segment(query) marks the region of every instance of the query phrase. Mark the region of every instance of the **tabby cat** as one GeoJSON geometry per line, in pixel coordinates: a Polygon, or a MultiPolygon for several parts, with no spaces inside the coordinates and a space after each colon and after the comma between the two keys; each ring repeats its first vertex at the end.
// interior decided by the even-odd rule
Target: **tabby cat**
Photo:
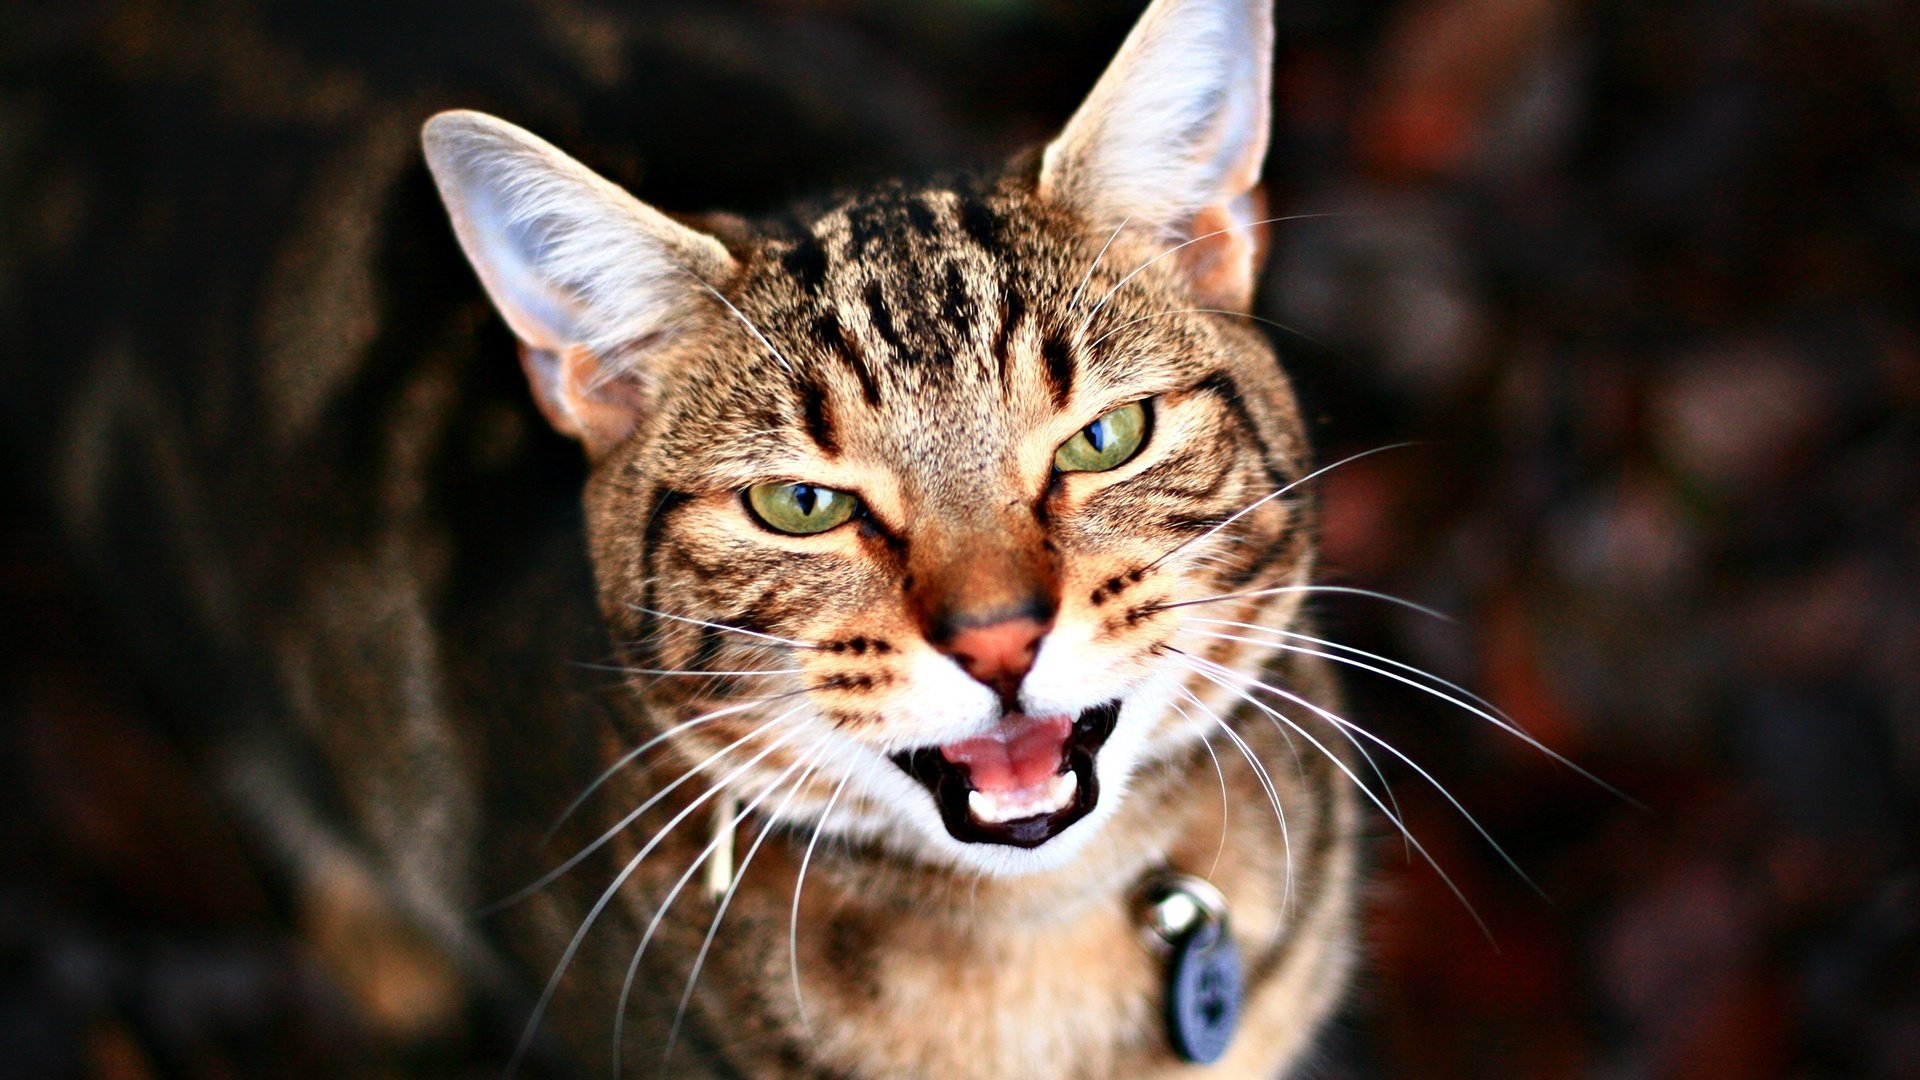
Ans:
{"type": "MultiPolygon", "coordinates": [[[[384,414],[357,416],[358,442],[382,448],[365,505],[324,485],[173,515],[247,522],[248,552],[237,561],[195,533],[180,568],[212,605],[246,582],[236,621],[197,618],[224,648],[266,647],[273,664],[222,690],[221,714],[291,715],[292,739],[227,728],[209,736],[234,797],[286,853],[313,936],[372,1013],[397,1026],[427,1022],[468,989],[507,1001],[528,1067],[710,1077],[1273,1077],[1289,1072],[1339,999],[1352,961],[1357,819],[1331,680],[1316,656],[1275,646],[1302,625],[1312,559],[1311,472],[1302,421],[1273,349],[1248,318],[1266,229],[1258,176],[1267,145],[1272,47],[1270,0],[1155,0],[1059,137],[994,174],[927,186],[885,185],[763,219],[662,214],[513,123],[472,111],[441,112],[425,123],[424,152],[460,245],[517,346],[541,413],[585,449],[586,583],[559,539],[515,524],[552,492],[484,491],[452,508],[452,519],[501,538],[478,556],[438,532],[449,508],[422,500],[424,459],[462,392],[449,364],[422,368],[384,414]],[[1238,1027],[1217,1062],[1183,1062],[1169,1034],[1167,950],[1152,939],[1141,891],[1168,872],[1204,878],[1219,892],[1246,980],[1238,1027]],[[573,692],[569,662],[610,652],[592,693],[573,692]]],[[[461,356],[494,342],[480,319],[414,326],[380,323],[381,349],[461,356]]],[[[249,469],[272,474],[320,422],[295,379],[249,469]]],[[[112,471],[78,442],[67,459],[69,526],[86,537],[112,471]]],[[[322,337],[364,348],[373,316],[336,307],[322,337]]],[[[112,430],[152,434],[118,390],[96,401],[112,430]]],[[[328,379],[309,345],[272,361],[328,379]]],[[[299,272],[329,281],[326,229],[299,272]]],[[[273,317],[293,325],[317,317],[293,305],[273,317]]]]}

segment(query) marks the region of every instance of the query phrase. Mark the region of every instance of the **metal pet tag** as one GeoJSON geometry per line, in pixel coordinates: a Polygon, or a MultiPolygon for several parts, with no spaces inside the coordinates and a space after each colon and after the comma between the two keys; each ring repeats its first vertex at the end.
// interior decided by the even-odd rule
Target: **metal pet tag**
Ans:
{"type": "Polygon", "coordinates": [[[1218,923],[1204,922],[1174,944],[1168,967],[1165,1009],[1174,1048],[1185,1061],[1204,1064],[1218,1060],[1229,1046],[1238,1022],[1243,991],[1241,967],[1236,944],[1218,923]]]}
{"type": "Polygon", "coordinates": [[[1163,1009],[1173,1047],[1182,1060],[1198,1064],[1212,1063],[1224,1055],[1237,1028],[1244,990],[1238,948],[1228,930],[1226,903],[1218,890],[1204,880],[1183,875],[1169,875],[1154,883],[1150,900],[1150,930],[1166,947],[1167,962],[1163,1009]]]}

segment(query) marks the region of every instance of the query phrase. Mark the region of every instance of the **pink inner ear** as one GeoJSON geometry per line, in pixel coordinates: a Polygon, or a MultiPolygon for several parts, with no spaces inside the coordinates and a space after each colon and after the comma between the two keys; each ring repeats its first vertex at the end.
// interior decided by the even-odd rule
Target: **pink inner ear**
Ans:
{"type": "Polygon", "coordinates": [[[597,457],[622,442],[635,429],[644,404],[641,387],[627,375],[608,375],[600,360],[588,347],[571,344],[557,353],[522,345],[521,360],[542,414],[556,430],[583,443],[590,457],[597,457]]]}
{"type": "Polygon", "coordinates": [[[1266,201],[1257,187],[1230,206],[1206,207],[1195,216],[1189,231],[1194,240],[1180,251],[1178,257],[1197,297],[1205,305],[1243,312],[1252,308],[1255,283],[1267,247],[1266,201]]]}

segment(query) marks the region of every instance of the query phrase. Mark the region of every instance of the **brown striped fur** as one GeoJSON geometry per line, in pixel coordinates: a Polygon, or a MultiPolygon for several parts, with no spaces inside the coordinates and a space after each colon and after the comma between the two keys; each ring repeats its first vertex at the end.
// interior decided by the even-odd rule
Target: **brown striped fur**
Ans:
{"type": "MultiPolygon", "coordinates": [[[[545,417],[587,448],[587,465],[536,428],[506,335],[461,267],[408,146],[418,120],[440,107],[537,102],[523,118],[571,148],[637,114],[619,90],[660,58],[646,32],[559,6],[513,23],[487,55],[511,90],[413,85],[399,68],[355,75],[281,45],[247,7],[216,4],[187,18],[129,2],[94,63],[133,86],[121,125],[175,131],[159,161],[122,159],[145,142],[112,128],[84,146],[36,142],[38,97],[15,94],[0,139],[0,182],[44,145],[44,180],[7,190],[35,232],[6,223],[0,266],[10,328],[72,304],[75,365],[7,401],[77,552],[143,666],[245,821],[264,837],[323,956],[377,1024],[401,1037],[443,1030],[472,998],[509,1043],[566,945],[628,861],[726,771],[773,746],[729,785],[742,802],[772,793],[740,826],[739,854],[756,843],[666,1056],[683,990],[717,911],[696,876],[662,917],[638,971],[618,1057],[629,1076],[873,1077],[1276,1077],[1299,1061],[1340,996],[1352,961],[1357,812],[1335,761],[1180,666],[1189,652],[1334,708],[1338,697],[1323,666],[1187,634],[1179,600],[1307,582],[1313,564],[1310,486],[1214,527],[1310,470],[1302,421],[1271,344],[1245,319],[1260,247],[1258,182],[1271,32],[1263,2],[1158,0],[1146,25],[1216,16],[1244,48],[1226,77],[1251,110],[1181,135],[1219,190],[1154,198],[1128,159],[1127,84],[1168,82],[1132,45],[1059,140],[993,174],[939,183],[885,184],[769,217],[632,218],[713,291],[645,283],[661,304],[610,315],[622,337],[558,338],[502,302],[545,417]],[[974,734],[973,687],[936,645],[941,627],[1035,603],[1053,627],[1031,682],[1057,706],[1123,698],[1096,813],[1031,852],[955,842],[887,753],[974,734]],[[1209,1070],[1176,1062],[1160,1018],[1160,958],[1142,942],[1135,890],[1163,866],[1209,876],[1227,896],[1252,985],[1244,1025],[1227,1058],[1209,1070]],[[815,537],[773,535],[743,509],[745,487],[789,479],[858,491],[871,517],[815,537]],[[1106,474],[1055,474],[1053,449],[1108,409],[1149,400],[1153,426],[1140,455],[1106,474]],[[579,850],[695,765],[746,740],[615,836],[596,856],[497,916],[474,913],[579,850]],[[702,723],[614,773],[548,846],[541,832],[597,774],[675,723],[764,696],[771,701],[702,723]],[[66,251],[122,251],[146,289],[127,306],[66,251]],[[1262,766],[1285,813],[1284,833],[1255,767],[1176,687],[1197,694],[1262,766]],[[282,242],[220,226],[245,211],[278,224],[282,242]],[[176,117],[154,83],[221,103],[176,117]],[[198,278],[171,270],[205,248],[230,276],[198,278]],[[193,201],[164,186],[168,164],[197,179],[193,201]],[[289,151],[288,125],[324,143],[310,158],[289,151]],[[794,936],[786,945],[800,864],[812,850],[794,936]]],[[[608,902],[556,990],[528,1067],[562,1073],[604,1069],[628,958],[713,833],[703,806],[663,838],[608,902]]],[[[1278,592],[1196,610],[1273,627],[1300,626],[1299,594],[1278,592]]],[[[1304,713],[1292,718],[1337,754],[1336,733],[1304,713]]]]}
{"type": "MultiPolygon", "coordinates": [[[[1160,961],[1138,941],[1137,888],[1159,866],[1209,874],[1228,894],[1256,982],[1247,1030],[1217,1075],[1271,1075],[1295,1059],[1337,993],[1347,963],[1352,817],[1329,759],[1270,769],[1292,824],[1260,814],[1263,777],[1211,746],[1215,734],[1175,695],[1198,694],[1275,763],[1273,733],[1177,660],[1182,644],[1233,670],[1258,671],[1259,654],[1205,638],[1181,639],[1184,600],[1305,581],[1310,524],[1303,499],[1266,500],[1306,472],[1301,426],[1287,383],[1264,339],[1231,314],[1247,305],[1260,234],[1248,211],[1263,138],[1211,117],[1266,87],[1214,90],[1182,124],[1230,125],[1143,147],[1108,110],[1173,106],[1138,88],[1191,22],[1254,9],[1246,3],[1162,0],[1062,138],[993,178],[933,186],[882,186],[766,227],[724,218],[677,225],[594,179],[540,140],[484,116],[449,113],[427,126],[427,147],[464,244],[521,343],[547,411],[593,458],[585,505],[601,606],[644,712],[625,740],[672,729],[670,764],[618,774],[605,801],[618,812],[707,761],[772,842],[731,900],[683,900],[688,873],[712,852],[700,830],[624,834],[612,845],[633,878],[617,903],[637,925],[665,927],[641,971],[666,982],[641,991],[620,1060],[638,1063],[679,1050],[742,1075],[946,1076],[1141,1076],[1177,1069],[1158,1016],[1160,961]],[[1031,851],[956,841],[889,754],[975,735],[993,697],[943,654],[944,629],[1032,611],[1051,628],[1018,691],[1023,710],[1073,714],[1113,698],[1125,703],[1099,767],[1103,796],[1093,815],[1031,851]],[[858,494],[861,517],[816,536],[781,535],[756,521],[741,497],[753,484],[808,482],[858,494]],[[1153,430],[1139,454],[1107,473],[1059,473],[1053,450],[1112,408],[1149,401],[1153,430]],[[783,986],[781,919],[809,837],[824,831],[830,844],[795,922],[797,993],[783,986]],[[1130,174],[1198,145],[1229,164],[1200,168],[1204,190],[1161,192],[1130,174]],[[705,965],[684,1017],[671,986],[705,965]],[[1220,767],[1225,802],[1205,798],[1207,757],[1220,767]]],[[[1288,593],[1239,601],[1224,616],[1285,626],[1298,604],[1288,593]]],[[[567,1015],[596,1030],[615,982],[609,970],[567,1015]]],[[[697,807],[701,785],[663,802],[655,830],[670,830],[697,807]]],[[[579,920],[591,891],[556,906],[556,926],[579,920]]],[[[1312,670],[1279,676],[1325,695],[1312,670]]],[[[1191,49],[1175,67],[1220,59],[1191,49]]]]}

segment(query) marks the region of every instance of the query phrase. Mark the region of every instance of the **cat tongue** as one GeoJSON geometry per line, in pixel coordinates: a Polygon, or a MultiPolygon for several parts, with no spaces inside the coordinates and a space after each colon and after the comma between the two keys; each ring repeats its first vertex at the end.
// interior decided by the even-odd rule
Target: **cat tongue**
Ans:
{"type": "Polygon", "coordinates": [[[1043,784],[1060,772],[1066,740],[1072,728],[1072,720],[1066,716],[1031,717],[1021,714],[1008,714],[998,729],[989,735],[963,740],[940,747],[941,754],[951,763],[966,766],[972,786],[983,793],[1004,793],[1033,788],[1043,784]]]}

